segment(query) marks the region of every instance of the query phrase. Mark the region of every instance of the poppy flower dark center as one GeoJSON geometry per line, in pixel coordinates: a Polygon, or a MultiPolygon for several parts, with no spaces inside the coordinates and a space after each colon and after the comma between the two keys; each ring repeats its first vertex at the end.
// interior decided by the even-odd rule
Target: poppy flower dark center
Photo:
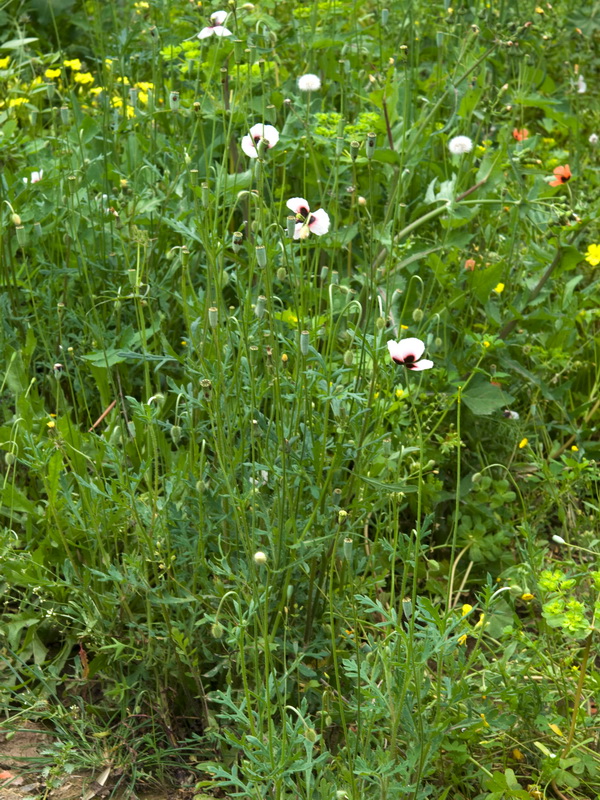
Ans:
{"type": "Polygon", "coordinates": [[[409,365],[413,364],[415,361],[415,356],[412,354],[408,354],[410,355],[405,356],[403,364],[409,365]]]}
{"type": "Polygon", "coordinates": [[[314,217],[310,213],[309,209],[304,207],[298,208],[297,215],[300,221],[305,222],[310,215],[309,225],[313,221],[314,217]]]}
{"type": "Polygon", "coordinates": [[[561,177],[560,175],[560,181],[563,183],[567,183],[571,176],[569,175],[562,175],[561,177]]]}
{"type": "Polygon", "coordinates": [[[253,138],[255,144],[258,144],[260,141],[262,137],[259,135],[255,135],[253,138]]]}

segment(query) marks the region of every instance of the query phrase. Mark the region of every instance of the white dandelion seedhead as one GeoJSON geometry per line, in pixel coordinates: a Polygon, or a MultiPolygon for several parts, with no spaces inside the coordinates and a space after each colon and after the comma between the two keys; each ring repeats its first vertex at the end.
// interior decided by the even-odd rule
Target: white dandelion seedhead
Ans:
{"type": "Polygon", "coordinates": [[[317,91],[321,88],[321,82],[320,78],[316,74],[309,73],[299,77],[297,82],[299,90],[304,92],[317,91]]]}
{"type": "Polygon", "coordinates": [[[589,137],[588,141],[590,145],[595,146],[597,145],[599,141],[599,137],[597,133],[592,133],[589,137]]]}
{"type": "Polygon", "coordinates": [[[473,149],[473,142],[468,136],[459,135],[451,139],[448,144],[448,148],[451,154],[456,155],[460,155],[468,153],[473,149]]]}

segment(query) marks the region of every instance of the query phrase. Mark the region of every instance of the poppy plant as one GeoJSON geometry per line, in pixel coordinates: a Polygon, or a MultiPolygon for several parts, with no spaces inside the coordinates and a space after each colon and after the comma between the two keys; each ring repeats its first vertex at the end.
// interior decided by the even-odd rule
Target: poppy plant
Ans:
{"type": "Polygon", "coordinates": [[[514,128],[512,134],[514,139],[520,142],[526,140],[529,136],[529,132],[527,128],[518,129],[514,128]]]}
{"type": "Polygon", "coordinates": [[[308,237],[310,232],[320,236],[325,234],[329,231],[330,225],[330,219],[328,214],[322,209],[312,212],[307,201],[303,198],[299,197],[294,197],[287,201],[287,208],[291,210],[296,216],[296,223],[293,239],[304,239],[308,237]]]}
{"type": "Polygon", "coordinates": [[[554,180],[550,181],[549,185],[554,187],[559,186],[563,184],[568,182],[572,176],[569,165],[567,165],[557,167],[553,171],[555,178],[554,180]]]}
{"type": "Polygon", "coordinates": [[[244,153],[251,158],[258,158],[258,145],[262,138],[266,140],[268,149],[273,147],[279,142],[279,134],[274,126],[266,124],[258,123],[249,129],[249,134],[244,136],[241,141],[241,147],[244,153]]]}
{"type": "Polygon", "coordinates": [[[43,175],[43,169],[32,172],[30,180],[24,176],[23,181],[27,185],[30,181],[33,185],[38,182],[42,179],[43,175]]]}
{"type": "Polygon", "coordinates": [[[390,355],[393,361],[404,366],[409,369],[415,371],[420,371],[429,369],[434,366],[433,362],[429,360],[421,358],[425,348],[424,342],[417,338],[409,337],[399,341],[389,340],[387,344],[390,355]]]}
{"type": "Polygon", "coordinates": [[[218,37],[231,36],[232,32],[223,26],[223,25],[228,15],[227,11],[221,10],[211,14],[210,18],[212,25],[205,27],[198,33],[197,38],[204,39],[214,35],[218,37]]]}

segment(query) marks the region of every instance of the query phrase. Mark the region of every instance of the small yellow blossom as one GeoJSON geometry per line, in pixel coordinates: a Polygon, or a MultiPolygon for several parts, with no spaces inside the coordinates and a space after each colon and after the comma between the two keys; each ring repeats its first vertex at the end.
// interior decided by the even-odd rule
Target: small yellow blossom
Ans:
{"type": "Polygon", "coordinates": [[[521,595],[521,599],[525,601],[529,601],[533,599],[533,594],[526,592],[521,595]]]}
{"type": "Polygon", "coordinates": [[[24,97],[17,97],[15,98],[9,99],[8,103],[8,107],[10,108],[19,106],[27,103],[28,99],[24,97]]]}
{"type": "Polygon", "coordinates": [[[380,395],[380,393],[379,392],[375,392],[373,396],[375,398],[373,399],[378,399],[380,395]]]}
{"type": "Polygon", "coordinates": [[[467,638],[467,634],[463,634],[457,640],[459,645],[463,645],[466,643],[468,636],[467,638]]]}
{"type": "Polygon", "coordinates": [[[574,445],[571,446],[571,451],[576,452],[578,452],[579,449],[578,446],[574,445]]]}
{"type": "Polygon", "coordinates": [[[181,340],[181,344],[182,346],[186,346],[187,345],[187,341],[185,340],[181,340]]]}
{"type": "Polygon", "coordinates": [[[528,440],[525,436],[519,443],[518,447],[521,449],[525,447],[528,443],[528,440]]]}
{"type": "Polygon", "coordinates": [[[462,615],[463,617],[470,613],[472,611],[473,607],[472,605],[468,604],[464,604],[462,607],[462,615]]]}
{"type": "Polygon", "coordinates": [[[397,388],[395,391],[395,396],[398,400],[402,399],[405,395],[405,391],[401,388],[397,388]]]}
{"type": "Polygon", "coordinates": [[[104,90],[103,87],[97,86],[90,88],[90,92],[93,96],[97,96],[98,95],[104,90]]]}
{"type": "Polygon", "coordinates": [[[535,8],[535,12],[539,14],[543,14],[545,13],[544,9],[540,6],[538,6],[535,8]]]}
{"type": "Polygon", "coordinates": [[[82,73],[77,73],[74,77],[75,82],[83,85],[85,84],[94,83],[94,78],[92,74],[88,72],[80,72],[82,73]]]}
{"type": "Polygon", "coordinates": [[[288,360],[288,355],[285,353],[283,353],[281,357],[282,362],[285,364],[288,360]]]}
{"type": "Polygon", "coordinates": [[[596,244],[590,244],[586,252],[585,259],[589,264],[593,266],[597,266],[600,262],[600,245],[596,244]]]}
{"type": "Polygon", "coordinates": [[[489,727],[489,723],[487,722],[486,717],[484,713],[480,713],[480,716],[485,727],[489,727]]]}
{"type": "Polygon", "coordinates": [[[512,752],[513,758],[518,761],[523,761],[525,758],[524,754],[517,748],[514,748],[512,752]]]}
{"type": "Polygon", "coordinates": [[[120,181],[120,187],[122,188],[126,188],[128,185],[128,179],[124,178],[121,178],[120,181]]]}
{"type": "Polygon", "coordinates": [[[5,69],[7,68],[10,62],[10,56],[6,56],[5,58],[0,59],[0,69],[4,70],[5,69]]]}
{"type": "Polygon", "coordinates": [[[485,348],[489,348],[490,346],[490,342],[486,340],[484,342],[483,340],[483,345],[485,348]]]}
{"type": "Polygon", "coordinates": [[[70,68],[74,71],[81,71],[82,67],[82,63],[81,63],[80,59],[76,58],[74,59],[66,60],[63,62],[64,66],[70,68]]]}
{"type": "Polygon", "coordinates": [[[139,0],[139,2],[135,2],[134,4],[134,8],[138,11],[138,13],[142,10],[148,9],[150,7],[148,2],[145,1],[147,0],[139,0]]]}
{"type": "Polygon", "coordinates": [[[42,77],[38,75],[33,78],[33,79],[29,85],[29,89],[33,89],[43,83],[42,77]]]}
{"type": "Polygon", "coordinates": [[[408,330],[408,326],[406,325],[401,324],[400,327],[401,330],[408,330]]]}
{"type": "Polygon", "coordinates": [[[48,68],[44,73],[44,77],[48,78],[49,79],[53,79],[59,77],[61,74],[61,69],[59,68],[54,69],[52,68],[48,68]]]}
{"type": "Polygon", "coordinates": [[[564,738],[564,734],[558,725],[551,723],[553,724],[549,724],[550,729],[557,735],[564,738]]]}
{"type": "Polygon", "coordinates": [[[500,294],[504,291],[505,287],[505,283],[499,282],[493,290],[495,293],[500,294]]]}
{"type": "Polygon", "coordinates": [[[49,429],[51,429],[55,428],[56,424],[57,423],[53,420],[51,420],[46,423],[46,424],[49,429]]]}

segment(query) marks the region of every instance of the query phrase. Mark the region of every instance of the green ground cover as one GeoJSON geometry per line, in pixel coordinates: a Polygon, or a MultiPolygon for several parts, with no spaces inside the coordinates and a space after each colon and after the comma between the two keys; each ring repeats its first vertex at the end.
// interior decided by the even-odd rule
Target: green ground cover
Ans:
{"type": "Polygon", "coordinates": [[[76,768],[111,772],[111,791],[176,783],[183,772],[197,795],[310,800],[599,797],[600,763],[595,701],[599,696],[600,539],[598,477],[600,397],[599,64],[600,4],[417,1],[234,2],[222,6],[184,0],[7,0],[0,9],[0,298],[1,404],[0,656],[2,731],[32,722],[56,736],[37,761],[50,791],[76,768]]]}

